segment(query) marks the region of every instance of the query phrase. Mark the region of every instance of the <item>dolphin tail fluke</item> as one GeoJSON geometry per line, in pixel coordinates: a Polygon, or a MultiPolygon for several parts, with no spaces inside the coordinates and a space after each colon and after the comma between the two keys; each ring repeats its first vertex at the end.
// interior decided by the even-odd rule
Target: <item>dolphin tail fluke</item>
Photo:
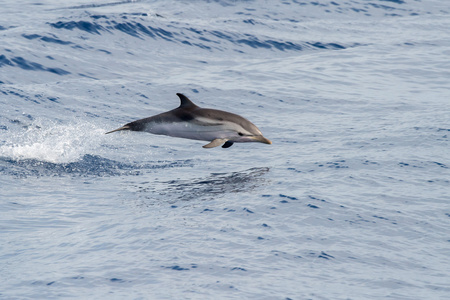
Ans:
{"type": "Polygon", "coordinates": [[[125,125],[125,126],[119,128],[105,133],[105,134],[109,134],[117,131],[128,130],[130,130],[131,129],[129,125],[125,125]]]}
{"type": "Polygon", "coordinates": [[[227,142],[227,140],[225,139],[214,139],[214,140],[207,144],[202,147],[205,148],[212,148],[222,145],[222,144],[227,142]]]}

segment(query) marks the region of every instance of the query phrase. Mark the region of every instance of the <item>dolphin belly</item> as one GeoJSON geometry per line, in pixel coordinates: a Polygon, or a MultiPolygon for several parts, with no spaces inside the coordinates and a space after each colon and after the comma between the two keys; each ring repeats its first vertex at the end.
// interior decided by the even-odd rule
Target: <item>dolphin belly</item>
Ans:
{"type": "Polygon", "coordinates": [[[230,128],[224,124],[216,125],[211,125],[205,126],[190,122],[174,122],[170,123],[148,123],[143,131],[149,132],[155,134],[189,139],[198,140],[210,141],[216,139],[230,139],[233,135],[234,131],[230,128]]]}

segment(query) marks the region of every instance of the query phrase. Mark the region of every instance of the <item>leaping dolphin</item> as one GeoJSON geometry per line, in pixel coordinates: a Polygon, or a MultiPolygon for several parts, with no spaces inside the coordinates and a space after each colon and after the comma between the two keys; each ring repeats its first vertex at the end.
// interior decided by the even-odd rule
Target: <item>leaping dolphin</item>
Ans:
{"type": "Polygon", "coordinates": [[[230,147],[236,142],[259,142],[269,144],[273,143],[263,136],[260,130],[252,123],[239,115],[219,110],[202,108],[196,105],[187,97],[180,93],[176,93],[182,102],[178,108],[150,117],[131,122],[119,128],[106,133],[107,134],[118,131],[126,130],[137,131],[143,131],[155,134],[197,140],[211,141],[202,147],[207,148],[212,148],[221,145],[223,149],[230,147]]]}

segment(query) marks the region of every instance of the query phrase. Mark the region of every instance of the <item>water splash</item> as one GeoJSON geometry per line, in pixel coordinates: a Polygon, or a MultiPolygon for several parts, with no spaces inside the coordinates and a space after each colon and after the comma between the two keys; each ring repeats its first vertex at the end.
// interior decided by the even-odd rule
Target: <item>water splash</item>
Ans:
{"type": "Polygon", "coordinates": [[[40,161],[55,163],[65,163],[77,161],[87,154],[91,153],[100,148],[105,130],[92,123],[78,121],[70,124],[59,124],[49,120],[36,120],[29,126],[8,130],[2,145],[0,145],[0,156],[10,158],[15,160],[32,159],[40,161]]]}

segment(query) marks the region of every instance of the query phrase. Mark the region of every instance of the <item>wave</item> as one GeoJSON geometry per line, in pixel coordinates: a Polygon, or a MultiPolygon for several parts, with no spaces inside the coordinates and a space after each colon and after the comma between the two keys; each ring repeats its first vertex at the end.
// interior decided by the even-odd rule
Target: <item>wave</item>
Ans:
{"type": "MultiPolygon", "coordinates": [[[[120,35],[125,35],[131,40],[137,39],[137,50],[142,46],[149,49],[166,47],[160,43],[169,43],[185,49],[193,50],[197,53],[215,53],[272,55],[276,53],[282,55],[290,55],[305,51],[337,51],[364,45],[353,40],[321,40],[310,35],[310,30],[301,24],[309,20],[321,20],[324,14],[342,18],[381,16],[392,16],[419,15],[427,12],[417,8],[411,8],[403,0],[381,0],[368,3],[364,1],[352,1],[352,3],[325,3],[298,1],[286,1],[271,8],[272,4],[264,9],[249,9],[247,1],[214,1],[214,3],[200,3],[200,5],[210,5],[212,10],[226,8],[233,12],[229,14],[221,13],[224,17],[206,23],[187,13],[180,16],[176,14],[166,16],[138,9],[131,12],[115,13],[106,9],[101,15],[96,8],[120,5],[128,5],[128,9],[137,2],[146,7],[146,2],[134,1],[120,1],[98,4],[90,4],[54,9],[47,11],[50,15],[35,29],[27,27],[0,25],[0,29],[5,33],[6,44],[21,44],[25,47],[6,49],[0,55],[0,68],[8,68],[12,67],[26,71],[35,71],[46,72],[50,77],[61,76],[99,78],[99,76],[86,75],[84,70],[78,70],[79,61],[73,57],[91,57],[89,52],[93,52],[94,57],[100,52],[106,55],[116,55],[122,59],[124,55],[117,49],[113,51],[105,50],[105,39],[122,43],[120,35]],[[279,5],[287,7],[281,15],[274,12],[280,11],[279,5]],[[47,51],[49,47],[57,49],[51,56],[47,51]],[[79,9],[85,10],[81,15],[79,9]]],[[[6,78],[0,83],[8,82],[6,78]]]]}
{"type": "MultiPolygon", "coordinates": [[[[302,51],[306,49],[325,50],[340,50],[360,45],[356,43],[347,44],[334,42],[304,41],[288,41],[268,36],[258,36],[253,34],[229,31],[221,31],[190,27],[172,27],[172,30],[131,20],[124,21],[117,21],[115,16],[97,15],[92,15],[90,21],[83,20],[75,21],[60,21],[53,23],[47,23],[52,27],[57,29],[72,30],[78,30],[93,34],[100,35],[102,32],[112,34],[116,32],[124,33],[132,37],[142,39],[148,37],[157,40],[161,39],[166,41],[188,46],[209,50],[218,50],[223,51],[227,49],[228,45],[239,46],[239,49],[233,49],[241,52],[245,51],[245,47],[249,47],[255,49],[278,51],[302,51]]],[[[48,41],[64,44],[68,42],[53,38],[48,41]]]]}
{"type": "Polygon", "coordinates": [[[39,63],[30,61],[22,57],[12,57],[8,59],[5,55],[0,55],[0,67],[7,65],[8,66],[18,67],[24,70],[39,71],[44,71],[52,73],[59,75],[65,75],[70,74],[72,73],[68,71],[60,68],[52,67],[46,67],[39,63]]]}
{"type": "Polygon", "coordinates": [[[34,177],[50,177],[75,176],[88,177],[92,176],[97,177],[133,175],[140,175],[143,171],[179,167],[192,166],[192,161],[188,160],[172,161],[163,162],[133,163],[126,163],[113,160],[96,155],[86,154],[76,161],[65,163],[56,163],[34,159],[13,159],[6,157],[0,157],[0,173],[19,178],[34,177]]]}

